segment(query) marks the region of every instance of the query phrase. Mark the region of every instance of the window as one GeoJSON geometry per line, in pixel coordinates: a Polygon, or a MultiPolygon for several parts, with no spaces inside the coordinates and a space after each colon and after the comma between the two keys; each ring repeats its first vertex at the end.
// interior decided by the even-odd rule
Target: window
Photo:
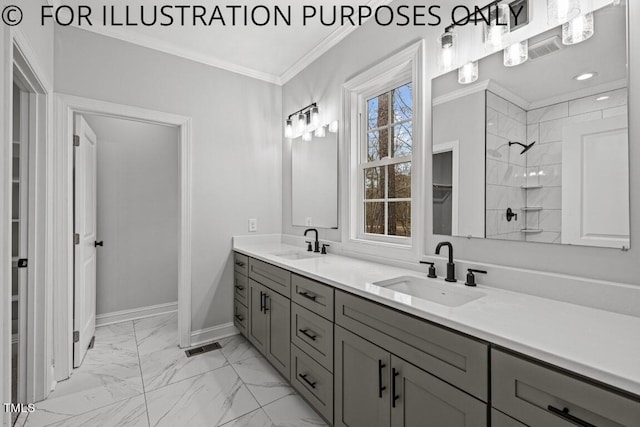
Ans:
{"type": "Polygon", "coordinates": [[[343,89],[344,137],[347,142],[344,146],[349,168],[343,168],[342,190],[343,216],[343,246],[345,250],[377,256],[400,259],[419,254],[422,249],[423,242],[421,238],[425,225],[421,207],[424,199],[424,187],[422,183],[422,168],[424,128],[421,116],[424,102],[424,41],[419,41],[382,60],[344,83],[343,89]]]}
{"type": "Polygon", "coordinates": [[[361,109],[365,114],[365,128],[360,142],[361,152],[359,167],[364,187],[360,201],[363,218],[361,232],[368,235],[411,237],[412,181],[411,177],[413,146],[413,98],[412,83],[408,82],[367,99],[363,98],[364,105],[361,109]]]}

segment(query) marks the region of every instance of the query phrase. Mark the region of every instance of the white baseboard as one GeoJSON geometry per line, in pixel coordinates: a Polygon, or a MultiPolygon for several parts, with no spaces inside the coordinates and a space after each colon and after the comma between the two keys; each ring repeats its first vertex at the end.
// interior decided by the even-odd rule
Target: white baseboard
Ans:
{"type": "Polygon", "coordinates": [[[156,305],[121,311],[96,315],[96,326],[102,326],[154,316],[168,313],[177,312],[178,308],[178,301],[174,302],[156,305]]]}
{"type": "Polygon", "coordinates": [[[220,339],[239,334],[239,330],[235,327],[233,323],[228,323],[194,331],[191,333],[191,347],[196,346],[213,341],[220,340],[220,339]]]}

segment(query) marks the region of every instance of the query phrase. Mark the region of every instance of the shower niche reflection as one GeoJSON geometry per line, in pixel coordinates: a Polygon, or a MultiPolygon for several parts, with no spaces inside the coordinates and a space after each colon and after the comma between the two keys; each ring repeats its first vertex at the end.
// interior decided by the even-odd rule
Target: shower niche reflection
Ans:
{"type": "Polygon", "coordinates": [[[529,61],[514,67],[504,67],[502,50],[479,61],[479,81],[469,85],[459,85],[456,71],[433,79],[433,234],[508,240],[621,248],[629,248],[628,100],[626,10],[624,4],[602,8],[594,13],[597,30],[590,39],[576,45],[563,45],[560,26],[529,39],[529,61]]]}

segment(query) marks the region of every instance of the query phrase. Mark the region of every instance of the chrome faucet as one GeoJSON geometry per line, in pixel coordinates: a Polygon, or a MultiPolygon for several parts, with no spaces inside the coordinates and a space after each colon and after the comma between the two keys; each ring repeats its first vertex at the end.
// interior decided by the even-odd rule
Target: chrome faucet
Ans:
{"type": "Polygon", "coordinates": [[[455,273],[455,267],[453,255],[453,245],[449,242],[441,242],[437,245],[435,253],[439,255],[442,247],[445,246],[448,248],[448,255],[447,272],[446,276],[445,281],[450,282],[456,282],[455,273]]]}
{"type": "MultiPolygon", "coordinates": [[[[318,231],[319,230],[311,228],[313,229],[308,229],[304,231],[304,236],[307,236],[308,232],[315,232],[315,237],[314,248],[313,252],[318,253],[320,253],[320,245],[318,235],[318,231]]],[[[308,251],[311,251],[311,242],[306,242],[309,244],[308,251]]]]}

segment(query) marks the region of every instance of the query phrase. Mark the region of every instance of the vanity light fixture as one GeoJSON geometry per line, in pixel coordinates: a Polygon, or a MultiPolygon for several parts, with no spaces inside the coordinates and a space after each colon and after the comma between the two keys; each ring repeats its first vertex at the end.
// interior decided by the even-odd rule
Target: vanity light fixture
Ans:
{"type": "Polygon", "coordinates": [[[553,25],[557,25],[562,24],[576,17],[580,14],[580,0],[547,0],[547,10],[548,24],[553,25]]]}
{"type": "Polygon", "coordinates": [[[311,123],[313,127],[317,127],[319,124],[319,114],[318,107],[314,105],[311,109],[310,112],[310,123],[311,123]]]}
{"type": "Polygon", "coordinates": [[[284,135],[285,133],[285,138],[292,138],[293,136],[293,128],[292,119],[290,118],[289,117],[286,121],[285,130],[284,135]]]}
{"type": "Polygon", "coordinates": [[[504,49],[503,60],[504,66],[510,67],[520,65],[528,60],[528,40],[524,40],[524,41],[510,45],[504,49]]]}
{"type": "Polygon", "coordinates": [[[593,13],[589,13],[577,17],[568,22],[567,22],[562,25],[562,43],[565,45],[573,45],[584,41],[592,37],[594,33],[594,18],[593,13]]]}
{"type": "Polygon", "coordinates": [[[575,76],[573,79],[577,81],[583,81],[588,80],[596,76],[598,74],[595,72],[588,72],[575,76]]]}
{"type": "Polygon", "coordinates": [[[440,61],[440,65],[441,71],[446,72],[452,69],[454,65],[456,57],[455,52],[456,47],[455,45],[456,35],[452,32],[452,28],[449,27],[445,29],[445,31],[439,38],[439,45],[441,49],[440,61]]]}
{"type": "Polygon", "coordinates": [[[298,133],[303,133],[306,128],[307,123],[306,119],[306,115],[302,112],[301,111],[298,115],[297,122],[297,129],[298,133]]]}
{"type": "Polygon", "coordinates": [[[489,23],[485,25],[484,42],[486,50],[492,52],[501,48],[504,42],[504,37],[509,31],[509,25],[510,9],[507,4],[500,4],[495,6],[494,10],[489,9],[489,23]]]}
{"type": "Polygon", "coordinates": [[[478,77],[478,61],[473,61],[467,63],[458,69],[458,82],[461,84],[469,84],[477,81],[478,77]]]}

